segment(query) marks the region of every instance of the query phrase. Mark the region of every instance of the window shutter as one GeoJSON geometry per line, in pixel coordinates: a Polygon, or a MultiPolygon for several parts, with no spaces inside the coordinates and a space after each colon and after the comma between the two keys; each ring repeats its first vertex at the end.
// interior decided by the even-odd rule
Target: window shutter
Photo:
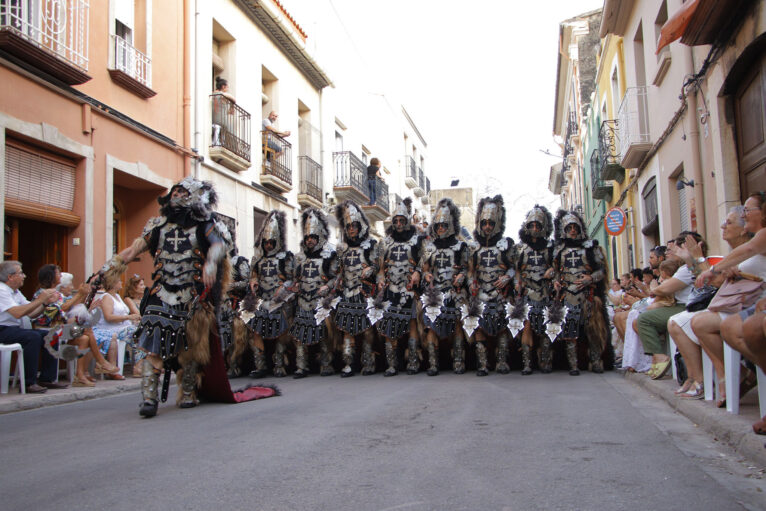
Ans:
{"type": "MultiPolygon", "coordinates": [[[[678,191],[678,196],[680,212],[680,219],[681,231],[686,231],[690,230],[690,218],[688,205],[687,198],[687,191],[685,187],[678,191]]],[[[683,173],[679,178],[679,180],[684,179],[683,173]]]]}
{"type": "Polygon", "coordinates": [[[5,160],[6,180],[5,197],[46,205],[71,211],[74,204],[75,178],[75,164],[67,164],[55,159],[10,145],[6,145],[6,156],[5,160]]]}

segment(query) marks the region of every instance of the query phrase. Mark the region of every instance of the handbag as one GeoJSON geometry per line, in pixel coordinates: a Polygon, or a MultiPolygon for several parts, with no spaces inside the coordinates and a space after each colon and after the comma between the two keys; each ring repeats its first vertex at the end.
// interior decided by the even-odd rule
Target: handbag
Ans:
{"type": "Polygon", "coordinates": [[[727,280],[722,284],[717,293],[708,306],[708,310],[715,312],[726,313],[737,313],[743,309],[755,304],[761,296],[766,288],[766,283],[760,280],[740,279],[738,280],[727,280]]]}
{"type": "Polygon", "coordinates": [[[718,291],[716,287],[707,284],[699,288],[693,288],[687,301],[686,306],[686,310],[689,312],[695,312],[707,309],[711,301],[718,291]]]}

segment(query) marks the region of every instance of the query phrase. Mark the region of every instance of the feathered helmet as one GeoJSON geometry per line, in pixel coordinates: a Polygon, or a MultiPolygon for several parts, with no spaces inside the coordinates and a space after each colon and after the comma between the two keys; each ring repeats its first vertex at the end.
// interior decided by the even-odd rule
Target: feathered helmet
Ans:
{"type": "MultiPolygon", "coordinates": [[[[307,208],[302,214],[301,222],[303,237],[303,241],[307,236],[314,235],[318,237],[318,243],[313,250],[321,249],[327,241],[329,234],[328,222],[326,215],[322,210],[315,208],[307,208]]],[[[302,240],[301,245],[305,247],[302,240]]]]}
{"type": "Polygon", "coordinates": [[[157,199],[161,207],[161,213],[165,216],[170,208],[189,208],[194,219],[200,221],[207,221],[213,216],[213,209],[217,203],[218,197],[212,183],[207,181],[201,181],[189,176],[174,185],[166,195],[162,196],[157,199]],[[182,188],[188,192],[188,196],[181,198],[171,199],[173,192],[178,188],[182,188]]]}
{"type": "MultiPolygon", "coordinates": [[[[406,221],[405,226],[405,230],[408,230],[412,225],[411,221],[412,217],[412,199],[409,197],[407,197],[398,203],[392,213],[391,218],[392,224],[395,217],[403,217],[406,221]]],[[[386,230],[390,233],[393,229],[393,225],[386,230]]]]}
{"type": "Polygon", "coordinates": [[[494,222],[494,228],[488,237],[491,238],[499,234],[505,233],[505,222],[506,214],[503,197],[499,194],[494,197],[485,197],[480,200],[477,207],[476,224],[474,233],[474,237],[483,237],[481,226],[481,221],[488,220],[494,222]]]}
{"type": "Polygon", "coordinates": [[[538,237],[544,239],[548,239],[552,233],[553,227],[552,215],[546,207],[536,204],[527,214],[525,219],[519,231],[520,238],[524,241],[530,240],[532,237],[528,227],[531,222],[538,222],[540,225],[540,233],[538,237]]]}
{"type": "Polygon", "coordinates": [[[460,211],[450,198],[443,198],[438,202],[433,215],[431,224],[429,226],[429,235],[432,239],[445,238],[455,235],[460,232],[460,211]],[[442,236],[436,235],[436,225],[442,223],[447,223],[447,232],[442,236]]]}
{"type": "Polygon", "coordinates": [[[555,225],[555,237],[557,242],[567,239],[566,230],[567,226],[572,225],[577,225],[579,228],[579,233],[575,240],[583,240],[587,239],[584,221],[577,211],[569,211],[560,209],[557,213],[554,223],[555,225]]]}
{"type": "Polygon", "coordinates": [[[286,236],[286,214],[282,211],[276,210],[272,210],[267,216],[257,237],[256,242],[256,248],[263,250],[268,257],[285,250],[286,246],[285,238],[286,236]],[[268,252],[264,251],[263,242],[266,240],[274,240],[274,249],[268,252]]]}
{"type": "Polygon", "coordinates": [[[343,234],[343,239],[346,239],[346,226],[355,222],[359,223],[359,232],[357,239],[361,241],[365,240],[369,235],[369,222],[366,216],[359,206],[352,201],[346,200],[335,208],[335,213],[343,234]]]}

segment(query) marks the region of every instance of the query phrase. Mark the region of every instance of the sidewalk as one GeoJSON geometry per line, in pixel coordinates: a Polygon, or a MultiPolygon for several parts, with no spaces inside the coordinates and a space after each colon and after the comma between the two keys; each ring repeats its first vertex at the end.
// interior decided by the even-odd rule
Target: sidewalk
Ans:
{"type": "Polygon", "coordinates": [[[685,399],[675,396],[674,392],[678,387],[677,381],[671,378],[653,380],[644,374],[627,372],[624,377],[629,381],[643,388],[651,394],[660,398],[703,430],[712,435],[715,439],[728,445],[742,456],[755,463],[762,468],[766,468],[766,436],[756,435],[753,431],[751,425],[760,419],[758,403],[757,388],[747,393],[740,402],[740,413],[736,415],[715,407],[715,401],[710,401],[685,399]]]}
{"type": "MultiPolygon", "coordinates": [[[[136,392],[140,390],[141,379],[128,377],[124,380],[98,380],[95,387],[69,387],[65,389],[50,389],[42,394],[20,394],[18,387],[10,388],[8,394],[0,394],[0,414],[9,413],[84,400],[94,399],[126,392],[136,392]]],[[[67,379],[61,378],[61,383],[67,383],[67,379]]]]}

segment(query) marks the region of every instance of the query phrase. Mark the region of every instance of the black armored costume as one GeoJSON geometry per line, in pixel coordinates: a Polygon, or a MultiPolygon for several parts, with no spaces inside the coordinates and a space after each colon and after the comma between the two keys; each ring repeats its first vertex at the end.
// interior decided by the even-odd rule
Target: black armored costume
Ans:
{"type": "Polygon", "coordinates": [[[523,322],[522,341],[522,357],[523,363],[522,374],[527,375],[532,373],[530,352],[538,341],[539,348],[538,361],[541,372],[549,373],[552,369],[551,342],[545,332],[545,309],[549,305],[552,291],[550,275],[545,276],[552,264],[553,242],[549,239],[553,229],[553,221],[550,213],[544,206],[536,205],[528,213],[519,231],[520,242],[517,246],[517,289],[527,309],[523,322]]]}
{"type": "MultiPolygon", "coordinates": [[[[497,338],[496,365],[496,372],[506,375],[510,370],[507,360],[509,347],[509,342],[506,305],[508,296],[512,291],[512,283],[515,275],[514,252],[514,241],[509,237],[504,237],[506,213],[502,196],[497,195],[492,198],[488,197],[481,199],[478,204],[474,237],[469,258],[469,288],[472,300],[477,301],[481,308],[477,329],[472,334],[467,331],[469,342],[474,344],[477,358],[477,376],[484,376],[488,374],[487,349],[485,343],[488,338],[497,338]]],[[[470,323],[467,303],[463,316],[464,328],[470,323]]]]}
{"type": "Polygon", "coordinates": [[[585,225],[578,212],[559,210],[554,221],[555,233],[555,245],[552,264],[555,275],[554,285],[566,310],[562,331],[559,335],[566,343],[566,351],[571,375],[579,375],[576,342],[583,328],[587,337],[592,372],[603,373],[602,352],[610,335],[604,304],[605,257],[596,240],[588,239],[585,233],[585,225]]]}
{"type": "Polygon", "coordinates": [[[251,287],[253,291],[253,303],[246,304],[246,308],[252,315],[247,324],[253,333],[251,346],[253,350],[255,367],[250,376],[256,378],[265,376],[267,371],[266,366],[264,340],[274,341],[273,368],[274,376],[281,377],[286,375],[286,350],[289,339],[287,332],[289,324],[292,319],[292,305],[290,301],[292,294],[288,290],[292,285],[292,279],[294,271],[294,256],[286,247],[286,228],[285,213],[277,210],[272,210],[266,218],[262,228],[256,240],[255,253],[251,261],[251,287]]]}
{"type": "Polygon", "coordinates": [[[385,353],[388,367],[383,376],[392,376],[398,373],[397,344],[399,339],[409,334],[407,350],[407,374],[416,374],[419,369],[418,347],[417,310],[416,306],[421,275],[417,265],[423,251],[425,236],[418,233],[416,227],[411,223],[412,211],[410,198],[406,198],[396,206],[392,214],[391,224],[387,229],[386,236],[380,244],[380,270],[378,276],[378,285],[383,291],[382,300],[387,304],[381,318],[376,324],[377,331],[385,337],[385,353]]]}
{"type": "Polygon", "coordinates": [[[317,320],[315,315],[320,299],[327,296],[335,289],[338,272],[338,259],[334,248],[328,241],[329,232],[326,214],[317,208],[309,208],[303,212],[301,219],[303,236],[300,253],[296,256],[295,265],[294,287],[297,291],[297,303],[293,323],[289,331],[296,345],[296,370],[293,378],[301,378],[307,376],[309,371],[308,352],[311,346],[320,345],[320,373],[323,377],[334,373],[332,366],[333,354],[332,339],[330,335],[332,327],[329,317],[317,320]]]}
{"type": "Polygon", "coordinates": [[[343,342],[342,355],[345,365],[340,373],[342,377],[353,376],[352,364],[354,356],[355,338],[362,334],[363,340],[361,363],[363,375],[373,374],[375,370],[375,361],[372,349],[375,333],[367,314],[367,299],[375,294],[374,280],[378,270],[377,241],[369,236],[370,227],[368,219],[359,206],[351,201],[346,201],[335,208],[342,235],[342,241],[337,248],[339,263],[338,295],[341,300],[337,303],[334,321],[337,328],[343,332],[343,342]]]}
{"type": "Polygon", "coordinates": [[[422,320],[425,333],[425,346],[428,356],[428,364],[427,375],[432,376],[438,374],[438,350],[439,340],[452,340],[453,371],[458,374],[465,372],[465,355],[459,306],[465,301],[465,286],[468,257],[468,244],[457,236],[460,231],[460,212],[450,198],[444,198],[437,204],[429,229],[429,235],[420,264],[426,286],[421,297],[423,308],[422,320]]]}
{"type": "Polygon", "coordinates": [[[220,308],[218,321],[222,344],[228,354],[229,374],[230,378],[241,376],[242,372],[240,364],[242,355],[247,345],[248,332],[246,326],[239,315],[239,308],[249,291],[250,273],[250,264],[246,257],[238,255],[236,246],[230,251],[229,260],[232,268],[231,285],[220,308]]]}

